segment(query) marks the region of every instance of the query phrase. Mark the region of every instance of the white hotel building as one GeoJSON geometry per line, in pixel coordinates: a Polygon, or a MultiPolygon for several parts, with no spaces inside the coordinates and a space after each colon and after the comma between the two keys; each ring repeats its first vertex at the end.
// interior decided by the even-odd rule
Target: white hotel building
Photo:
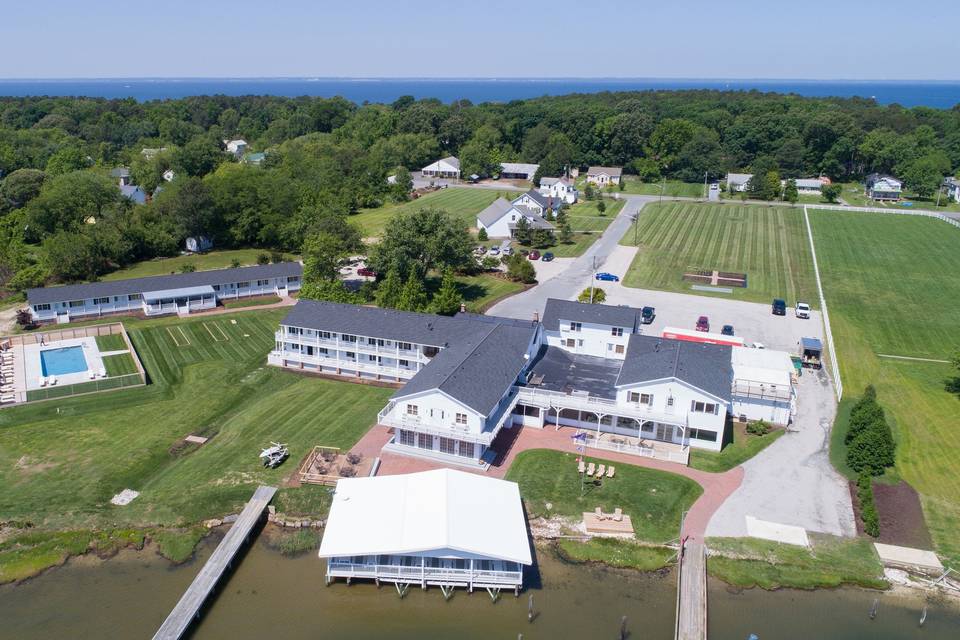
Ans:
{"type": "Polygon", "coordinates": [[[496,452],[490,448],[502,430],[520,426],[535,428],[574,428],[584,432],[588,446],[687,463],[690,447],[719,450],[724,443],[733,382],[730,346],[702,344],[639,335],[639,310],[549,299],[542,323],[460,313],[453,318],[352,305],[302,300],[281,323],[275,348],[267,360],[273,365],[321,374],[402,384],[377,419],[394,432],[384,450],[435,459],[472,468],[488,466],[496,452]]]}

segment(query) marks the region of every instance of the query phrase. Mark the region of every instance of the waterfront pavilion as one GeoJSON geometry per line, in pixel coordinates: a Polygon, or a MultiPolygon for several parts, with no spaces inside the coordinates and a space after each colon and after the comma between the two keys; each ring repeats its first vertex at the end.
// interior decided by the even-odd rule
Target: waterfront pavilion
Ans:
{"type": "Polygon", "coordinates": [[[444,591],[460,586],[468,589],[483,588],[493,591],[508,587],[518,592],[523,583],[523,568],[532,564],[531,550],[517,483],[450,469],[439,469],[414,474],[342,479],[338,482],[318,555],[327,559],[327,584],[338,578],[361,578],[394,583],[400,591],[412,584],[440,586],[444,591]]]}

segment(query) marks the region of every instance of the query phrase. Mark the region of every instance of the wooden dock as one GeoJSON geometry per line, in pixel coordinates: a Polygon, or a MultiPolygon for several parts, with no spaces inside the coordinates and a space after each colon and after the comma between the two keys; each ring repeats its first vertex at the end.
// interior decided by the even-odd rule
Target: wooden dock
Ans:
{"type": "Polygon", "coordinates": [[[707,589],[706,566],[706,551],[702,542],[688,541],[684,544],[680,557],[680,565],[678,573],[678,581],[675,636],[675,640],[707,640],[707,589]]]}
{"type": "Polygon", "coordinates": [[[200,609],[231,563],[235,555],[243,545],[277,490],[275,487],[259,486],[225,536],[154,636],[153,640],[178,640],[184,635],[194,619],[199,615],[200,609]]]}

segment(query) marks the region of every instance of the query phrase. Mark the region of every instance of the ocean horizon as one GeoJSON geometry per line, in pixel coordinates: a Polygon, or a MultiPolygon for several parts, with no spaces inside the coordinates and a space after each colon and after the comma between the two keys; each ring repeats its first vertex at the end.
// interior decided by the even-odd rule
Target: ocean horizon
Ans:
{"type": "Polygon", "coordinates": [[[808,97],[857,97],[874,100],[880,104],[899,104],[905,107],[923,106],[944,109],[960,104],[960,80],[929,80],[925,81],[885,80],[618,78],[346,78],[320,77],[223,78],[170,78],[0,79],[0,97],[45,96],[77,96],[116,99],[132,98],[140,102],[204,95],[272,95],[286,97],[312,96],[321,97],[341,96],[353,102],[389,103],[404,95],[411,95],[418,99],[435,98],[447,103],[463,98],[475,103],[498,102],[579,93],[670,90],[690,90],[753,91],[797,94],[808,97]]]}

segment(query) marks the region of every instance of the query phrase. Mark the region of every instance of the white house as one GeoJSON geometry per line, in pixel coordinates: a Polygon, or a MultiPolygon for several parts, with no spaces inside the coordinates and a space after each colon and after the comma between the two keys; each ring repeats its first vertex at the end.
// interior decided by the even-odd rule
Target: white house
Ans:
{"type": "Polygon", "coordinates": [[[947,197],[951,199],[955,202],[960,202],[960,179],[952,177],[944,179],[944,185],[947,197]]]}
{"type": "Polygon", "coordinates": [[[732,349],[733,386],[732,391],[732,416],[745,420],[763,420],[773,424],[788,425],[796,412],[796,391],[793,378],[795,370],[790,356],[785,352],[767,349],[758,349],[739,347],[732,349]]]}
{"type": "Polygon", "coordinates": [[[496,455],[498,434],[513,428],[571,427],[585,431],[585,445],[686,463],[691,447],[719,450],[724,442],[725,419],[730,409],[733,380],[730,346],[692,343],[639,335],[640,311],[632,308],[587,304],[549,299],[542,323],[460,313],[453,318],[370,307],[301,300],[281,323],[275,348],[267,358],[271,365],[355,379],[380,380],[402,385],[378,415],[378,423],[393,430],[384,451],[416,456],[458,466],[485,470],[496,455]]]}
{"type": "Polygon", "coordinates": [[[238,158],[242,157],[248,146],[246,141],[242,139],[236,139],[232,140],[224,140],[223,142],[228,153],[230,153],[238,158]]]}
{"type": "Polygon", "coordinates": [[[802,179],[794,179],[798,192],[802,194],[820,194],[823,186],[826,184],[831,184],[829,178],[821,177],[816,178],[802,179]]]}
{"type": "Polygon", "coordinates": [[[440,469],[418,473],[338,480],[318,555],[327,560],[326,580],[328,584],[336,579],[365,579],[398,584],[401,589],[409,585],[456,587],[489,589],[492,595],[502,587],[519,591],[523,584],[523,569],[532,562],[525,517],[517,483],[449,469],[440,469]]]}
{"type": "Polygon", "coordinates": [[[457,179],[460,177],[460,162],[458,158],[454,156],[450,156],[436,161],[426,166],[421,169],[421,175],[424,177],[457,179]]]}
{"type": "Polygon", "coordinates": [[[587,181],[600,187],[604,187],[611,184],[616,185],[620,183],[622,172],[622,168],[616,167],[590,166],[588,170],[587,177],[587,181]]]}
{"type": "MultiPolygon", "coordinates": [[[[499,198],[477,215],[477,228],[485,230],[490,237],[505,238],[512,237],[515,229],[521,218],[525,219],[531,229],[539,229],[552,230],[556,228],[533,208],[523,205],[514,204],[519,198],[512,203],[504,198],[499,198]]],[[[521,199],[529,195],[524,194],[521,199]]]]}
{"type": "Polygon", "coordinates": [[[625,358],[628,341],[631,335],[639,332],[641,324],[641,314],[639,310],[625,306],[614,306],[598,304],[586,304],[556,299],[547,299],[543,317],[544,337],[549,346],[560,348],[573,353],[621,360],[625,358]]]}
{"type": "Polygon", "coordinates": [[[521,209],[525,209],[546,219],[554,219],[564,203],[559,198],[555,198],[551,195],[544,195],[535,189],[531,189],[511,201],[514,207],[521,209]]]}
{"type": "Polygon", "coordinates": [[[751,173],[727,173],[726,178],[727,189],[730,193],[739,192],[744,192],[750,180],[754,175],[751,173]]]}
{"type": "Polygon", "coordinates": [[[539,192],[545,196],[550,196],[566,204],[572,204],[576,203],[579,195],[577,190],[571,182],[565,178],[549,177],[543,177],[540,181],[540,185],[539,192]]]}
{"type": "Polygon", "coordinates": [[[511,163],[505,162],[501,164],[500,178],[508,179],[532,180],[539,168],[539,164],[521,163],[511,163]]]}
{"type": "Polygon", "coordinates": [[[266,295],[286,295],[301,288],[302,264],[295,262],[282,263],[120,280],[28,289],[27,294],[29,309],[34,320],[43,322],[54,321],[60,323],[117,313],[141,313],[147,316],[176,313],[182,315],[196,311],[214,308],[220,300],[266,295]]]}
{"type": "Polygon", "coordinates": [[[902,192],[902,182],[894,177],[874,173],[867,176],[865,183],[865,192],[868,198],[880,201],[896,201],[900,199],[902,192]]]}
{"type": "Polygon", "coordinates": [[[194,237],[188,237],[185,241],[185,248],[187,252],[195,253],[206,252],[213,248],[214,244],[212,240],[209,237],[202,235],[194,237]]]}

